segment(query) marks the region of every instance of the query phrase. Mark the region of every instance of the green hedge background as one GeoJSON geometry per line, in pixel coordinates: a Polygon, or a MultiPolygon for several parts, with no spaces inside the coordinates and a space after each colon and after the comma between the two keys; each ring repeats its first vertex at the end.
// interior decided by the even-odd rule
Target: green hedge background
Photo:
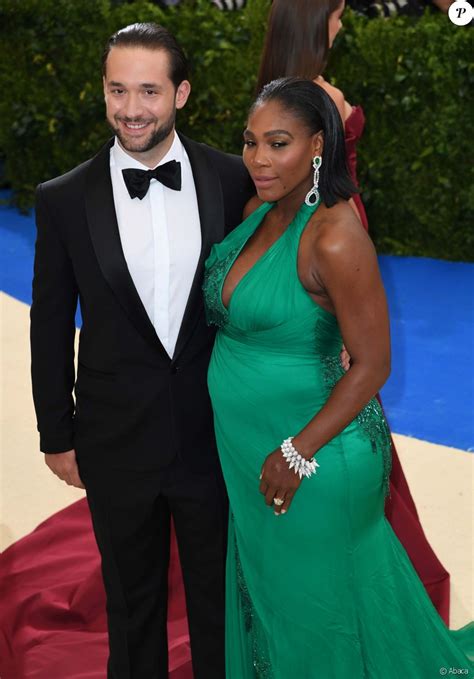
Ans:
{"type": "MultiPolygon", "coordinates": [[[[67,170],[94,154],[110,134],[104,120],[103,96],[101,88],[100,57],[107,37],[118,28],[131,22],[154,20],[168,26],[185,48],[191,61],[193,94],[178,120],[179,128],[188,135],[228,151],[240,153],[242,131],[254,88],[269,0],[250,0],[243,11],[220,12],[206,0],[186,0],[177,8],[163,11],[144,0],[130,4],[103,0],[0,0],[0,154],[4,160],[4,185],[13,188],[13,202],[24,210],[32,206],[35,184],[67,170]]],[[[366,129],[359,148],[359,177],[372,235],[380,252],[474,261],[474,195],[471,144],[474,68],[472,61],[474,33],[469,27],[455,27],[445,15],[428,13],[417,21],[409,18],[369,20],[346,11],[344,19],[345,30],[339,36],[326,74],[351,103],[362,103],[367,118],[366,129]]]]}

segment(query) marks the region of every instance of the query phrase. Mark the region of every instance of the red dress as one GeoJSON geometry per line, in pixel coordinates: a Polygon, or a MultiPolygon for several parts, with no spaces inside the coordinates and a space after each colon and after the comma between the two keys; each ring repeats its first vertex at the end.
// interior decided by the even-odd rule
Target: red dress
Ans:
{"type": "MultiPolygon", "coordinates": [[[[394,443],[392,438],[392,461],[393,465],[390,482],[390,496],[386,504],[386,515],[391,525],[408,554],[433,603],[444,621],[448,624],[450,595],[449,584],[449,574],[444,568],[433,551],[423,531],[394,443]]],[[[360,106],[354,106],[351,113],[345,122],[345,138],[348,167],[354,183],[358,185],[356,172],[357,162],[356,146],[363,133],[365,122],[364,112],[360,106]]],[[[354,194],[353,198],[359,213],[364,228],[368,231],[368,223],[365,209],[359,194],[354,194]]]]}
{"type": "MultiPolygon", "coordinates": [[[[81,500],[46,520],[32,533],[14,544],[0,556],[0,676],[4,679],[104,679],[106,675],[107,643],[105,597],[100,571],[100,564],[86,501],[81,500]]],[[[406,550],[441,617],[448,623],[449,607],[449,577],[432,550],[424,534],[394,446],[390,496],[386,508],[387,517],[406,550]]],[[[169,582],[169,615],[170,679],[192,679],[184,593],[176,544],[173,533],[169,582]]],[[[361,107],[355,107],[346,122],[346,144],[349,168],[356,182],[356,144],[364,129],[364,116],[361,107]]],[[[359,195],[355,195],[354,200],[358,208],[364,228],[368,227],[365,211],[359,195]]]]}

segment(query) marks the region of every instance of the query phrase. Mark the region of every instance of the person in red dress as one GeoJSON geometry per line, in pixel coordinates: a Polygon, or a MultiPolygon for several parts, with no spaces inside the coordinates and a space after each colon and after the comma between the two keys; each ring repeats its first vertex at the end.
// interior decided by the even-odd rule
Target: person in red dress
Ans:
{"type": "MultiPolygon", "coordinates": [[[[273,0],[258,75],[257,91],[272,80],[287,76],[304,77],[315,81],[326,90],[336,104],[344,124],[348,168],[354,183],[357,187],[357,155],[356,146],[364,131],[365,119],[362,107],[349,105],[342,91],[326,81],[323,75],[334,39],[341,28],[345,0],[294,0],[290,3],[285,0],[273,0]]],[[[392,470],[390,484],[390,496],[386,504],[386,515],[412,562],[429,595],[443,620],[448,624],[449,614],[449,574],[444,568],[433,551],[425,535],[392,438],[392,470]]],[[[367,216],[359,193],[352,195],[351,204],[364,228],[368,230],[367,216]]]]}

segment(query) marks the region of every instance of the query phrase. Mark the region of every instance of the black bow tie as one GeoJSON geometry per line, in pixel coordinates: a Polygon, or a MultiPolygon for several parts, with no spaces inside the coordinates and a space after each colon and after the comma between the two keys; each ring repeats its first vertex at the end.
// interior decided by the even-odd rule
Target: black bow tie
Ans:
{"type": "Polygon", "coordinates": [[[181,180],[181,165],[179,161],[172,160],[152,170],[144,170],[132,168],[122,170],[125,183],[129,193],[132,199],[136,197],[142,200],[148,191],[151,179],[154,178],[169,188],[177,191],[181,190],[182,181],[181,180]]]}

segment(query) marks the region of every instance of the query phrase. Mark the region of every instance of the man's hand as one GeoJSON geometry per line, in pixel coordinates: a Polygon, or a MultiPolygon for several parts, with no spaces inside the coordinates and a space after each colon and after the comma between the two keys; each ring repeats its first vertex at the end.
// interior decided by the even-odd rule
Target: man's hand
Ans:
{"type": "Polygon", "coordinates": [[[57,477],[71,486],[82,489],[85,489],[79,474],[76,458],[75,450],[71,450],[63,453],[51,454],[45,454],[45,463],[57,477]]]}
{"type": "Polygon", "coordinates": [[[343,346],[340,355],[341,364],[344,370],[347,372],[351,366],[350,367],[350,362],[351,358],[344,345],[343,346]]]}

